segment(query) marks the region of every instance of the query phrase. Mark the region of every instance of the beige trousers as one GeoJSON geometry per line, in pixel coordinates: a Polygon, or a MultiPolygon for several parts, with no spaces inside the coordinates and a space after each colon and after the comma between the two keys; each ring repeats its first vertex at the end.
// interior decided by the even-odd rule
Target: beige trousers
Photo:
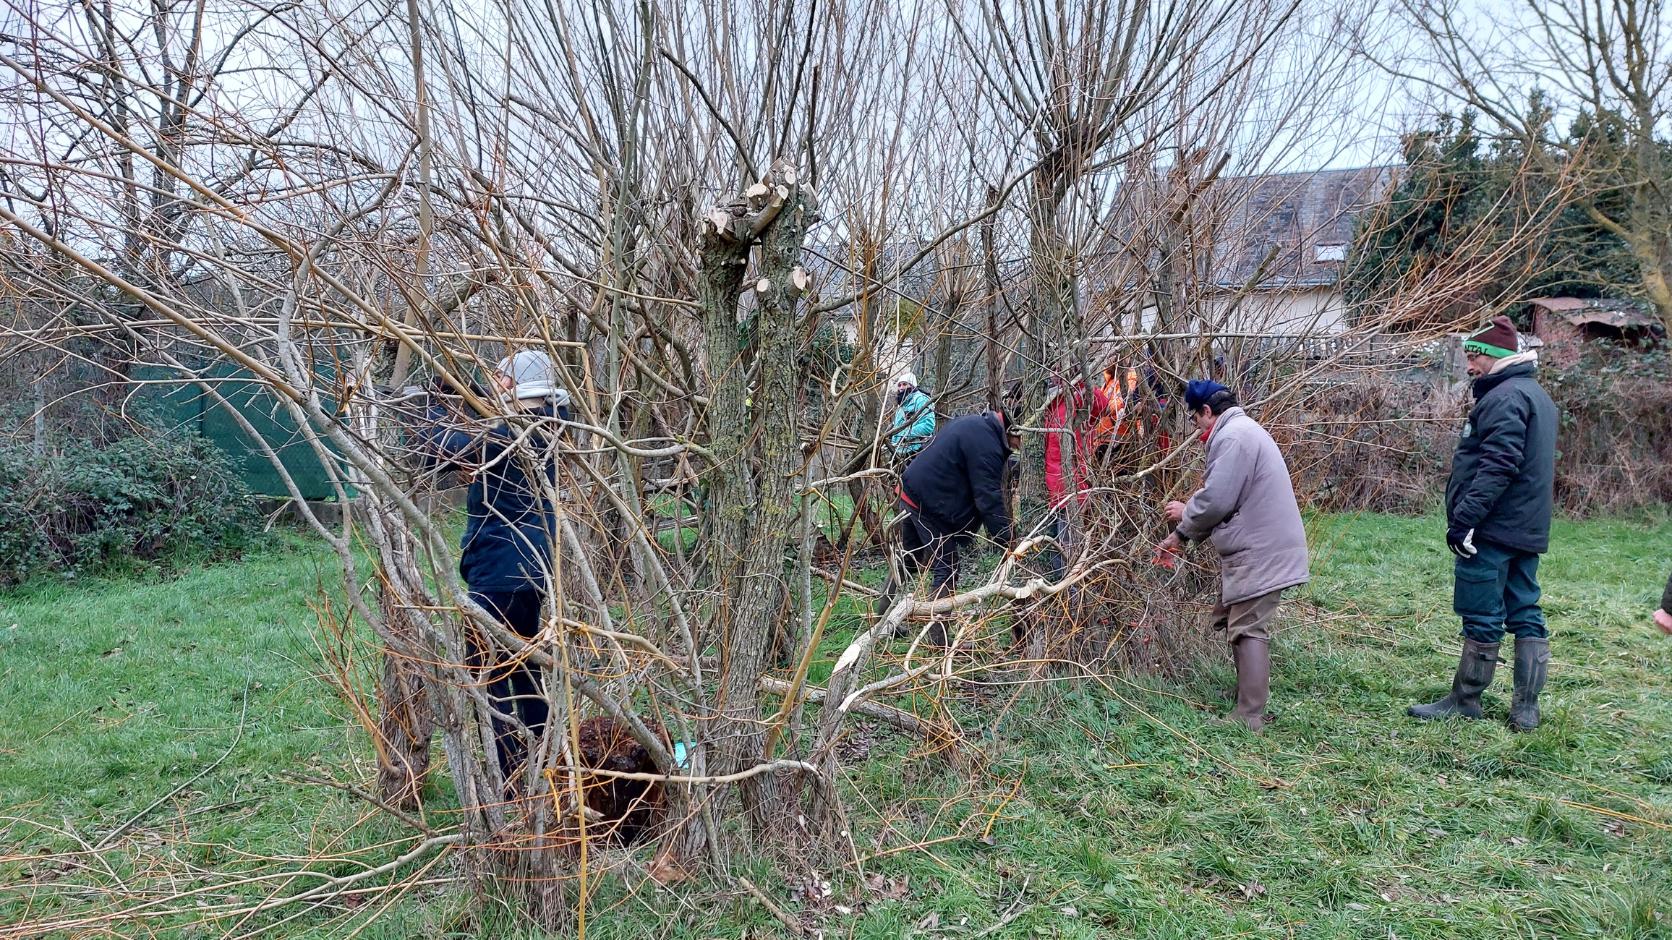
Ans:
{"type": "Polygon", "coordinates": [[[1250,637],[1265,640],[1270,640],[1269,628],[1277,611],[1282,591],[1278,590],[1226,606],[1222,601],[1215,604],[1212,614],[1213,629],[1225,631],[1227,642],[1234,645],[1243,638],[1250,637]]]}

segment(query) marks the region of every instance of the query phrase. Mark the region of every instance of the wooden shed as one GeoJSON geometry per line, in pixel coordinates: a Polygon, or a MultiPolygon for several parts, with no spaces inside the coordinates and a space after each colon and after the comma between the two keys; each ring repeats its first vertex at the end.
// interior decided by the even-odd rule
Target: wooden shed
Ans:
{"type": "Polygon", "coordinates": [[[1586,343],[1602,339],[1637,345],[1654,345],[1664,340],[1664,328],[1644,304],[1631,300],[1552,297],[1529,301],[1532,313],[1532,333],[1544,342],[1541,358],[1553,365],[1565,366],[1577,361],[1586,343]]]}

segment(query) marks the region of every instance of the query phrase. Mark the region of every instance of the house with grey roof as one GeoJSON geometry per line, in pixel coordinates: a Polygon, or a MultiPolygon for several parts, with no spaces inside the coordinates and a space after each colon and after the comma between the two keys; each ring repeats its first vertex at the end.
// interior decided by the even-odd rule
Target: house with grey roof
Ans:
{"type": "Polygon", "coordinates": [[[1178,182],[1159,178],[1135,185],[1124,219],[1115,218],[1103,251],[1088,260],[1085,297],[1090,321],[1118,336],[1158,328],[1182,332],[1259,334],[1280,337],[1338,334],[1350,328],[1351,318],[1340,286],[1359,219],[1384,201],[1395,180],[1395,167],[1361,168],[1218,178],[1188,200],[1188,212],[1178,209],[1178,182]],[[1181,311],[1168,323],[1156,315],[1165,301],[1181,311]]]}
{"type": "Polygon", "coordinates": [[[1362,168],[1231,178],[1215,184],[1215,197],[1226,206],[1226,223],[1215,239],[1210,277],[1221,329],[1283,334],[1342,333],[1351,323],[1340,283],[1360,217],[1384,201],[1395,180],[1393,167],[1362,168]]]}

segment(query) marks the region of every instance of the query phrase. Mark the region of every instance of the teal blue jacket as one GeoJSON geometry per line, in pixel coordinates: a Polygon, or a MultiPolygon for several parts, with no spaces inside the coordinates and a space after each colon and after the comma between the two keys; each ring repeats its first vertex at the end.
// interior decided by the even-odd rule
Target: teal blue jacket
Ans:
{"type": "Polygon", "coordinates": [[[889,440],[896,455],[901,456],[913,455],[922,449],[934,435],[936,428],[936,420],[931,398],[920,389],[914,389],[899,404],[894,414],[889,440]]]}

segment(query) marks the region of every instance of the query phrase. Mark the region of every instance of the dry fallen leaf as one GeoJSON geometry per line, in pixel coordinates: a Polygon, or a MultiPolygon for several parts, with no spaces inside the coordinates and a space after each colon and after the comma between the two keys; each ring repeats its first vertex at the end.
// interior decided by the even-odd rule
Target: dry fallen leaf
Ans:
{"type": "Polygon", "coordinates": [[[866,877],[866,886],[869,891],[886,900],[899,900],[906,896],[909,883],[909,876],[895,877],[885,877],[879,873],[872,873],[866,877]]]}
{"type": "Polygon", "coordinates": [[[646,871],[647,875],[659,884],[666,885],[681,883],[691,879],[691,873],[677,863],[670,855],[665,854],[655,858],[646,871]]]}

